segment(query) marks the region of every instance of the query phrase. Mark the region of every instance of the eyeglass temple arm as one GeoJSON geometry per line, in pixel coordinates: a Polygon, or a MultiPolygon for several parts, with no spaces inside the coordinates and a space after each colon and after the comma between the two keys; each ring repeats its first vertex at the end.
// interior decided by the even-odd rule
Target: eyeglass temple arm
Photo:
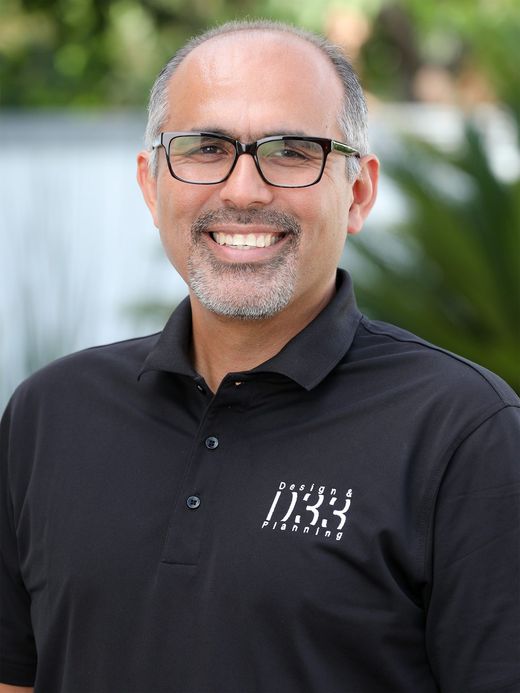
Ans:
{"type": "Polygon", "coordinates": [[[349,146],[341,142],[335,140],[331,140],[331,149],[346,156],[355,156],[360,158],[360,153],[356,149],[349,146]]]}

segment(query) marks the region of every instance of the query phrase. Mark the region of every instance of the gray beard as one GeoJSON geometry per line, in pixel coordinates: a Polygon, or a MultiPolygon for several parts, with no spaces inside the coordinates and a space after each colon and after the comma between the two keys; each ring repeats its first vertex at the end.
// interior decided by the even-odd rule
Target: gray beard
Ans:
{"type": "Polygon", "coordinates": [[[293,217],[284,213],[270,210],[252,210],[247,212],[226,209],[218,211],[204,213],[193,223],[191,231],[194,249],[188,261],[188,274],[189,286],[202,305],[212,312],[221,316],[244,320],[257,320],[271,317],[282,311],[289,303],[294,294],[296,279],[296,255],[301,235],[301,227],[293,217]],[[217,260],[201,240],[202,234],[213,224],[230,222],[249,224],[256,223],[270,225],[277,231],[288,235],[283,248],[273,259],[263,263],[225,263],[217,260]]]}

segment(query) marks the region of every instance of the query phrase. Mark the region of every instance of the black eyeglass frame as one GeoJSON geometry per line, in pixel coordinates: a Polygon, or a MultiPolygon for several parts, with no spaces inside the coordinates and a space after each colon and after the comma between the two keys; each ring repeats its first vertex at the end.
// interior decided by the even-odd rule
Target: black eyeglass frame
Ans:
{"type": "Polygon", "coordinates": [[[316,184],[321,180],[325,167],[328,155],[333,152],[341,154],[347,157],[353,157],[361,158],[359,151],[348,145],[336,140],[318,137],[295,135],[278,135],[266,137],[250,143],[243,143],[235,139],[219,133],[193,131],[189,132],[161,132],[152,145],[152,149],[163,148],[165,152],[168,168],[172,177],[184,183],[199,185],[215,185],[224,182],[231,176],[239,157],[244,154],[250,154],[253,158],[257,170],[262,180],[269,185],[282,188],[305,188],[316,184]],[[199,136],[216,137],[235,145],[235,158],[228,173],[219,180],[210,182],[198,182],[186,180],[175,174],[171,165],[169,153],[171,141],[178,136],[199,136]],[[258,148],[266,142],[296,140],[312,142],[319,145],[323,152],[323,160],[319,174],[314,182],[303,185],[284,185],[273,183],[264,176],[257,155],[258,148]]]}

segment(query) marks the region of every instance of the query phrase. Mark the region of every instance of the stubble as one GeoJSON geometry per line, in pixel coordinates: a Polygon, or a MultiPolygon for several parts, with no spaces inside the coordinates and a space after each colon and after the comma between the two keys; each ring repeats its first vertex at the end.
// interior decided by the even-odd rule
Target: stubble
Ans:
{"type": "Polygon", "coordinates": [[[218,315],[244,320],[266,319],[277,314],[287,306],[294,294],[296,282],[297,253],[301,235],[301,228],[296,219],[285,213],[273,210],[258,210],[242,211],[224,209],[204,213],[197,218],[191,228],[193,249],[188,261],[188,274],[189,286],[202,305],[218,315]],[[284,244],[273,258],[264,262],[229,263],[218,260],[202,237],[213,224],[227,223],[270,225],[275,232],[287,235],[284,244]]]}

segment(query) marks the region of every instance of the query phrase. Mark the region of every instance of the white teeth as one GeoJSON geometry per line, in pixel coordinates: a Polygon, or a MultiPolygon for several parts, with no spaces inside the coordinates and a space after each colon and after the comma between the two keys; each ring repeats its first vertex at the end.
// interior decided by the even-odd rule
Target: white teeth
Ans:
{"type": "Polygon", "coordinates": [[[250,233],[246,235],[240,234],[233,234],[219,233],[211,233],[212,238],[220,245],[224,245],[243,249],[268,247],[275,244],[281,239],[281,235],[268,233],[266,234],[256,234],[250,233]]]}

